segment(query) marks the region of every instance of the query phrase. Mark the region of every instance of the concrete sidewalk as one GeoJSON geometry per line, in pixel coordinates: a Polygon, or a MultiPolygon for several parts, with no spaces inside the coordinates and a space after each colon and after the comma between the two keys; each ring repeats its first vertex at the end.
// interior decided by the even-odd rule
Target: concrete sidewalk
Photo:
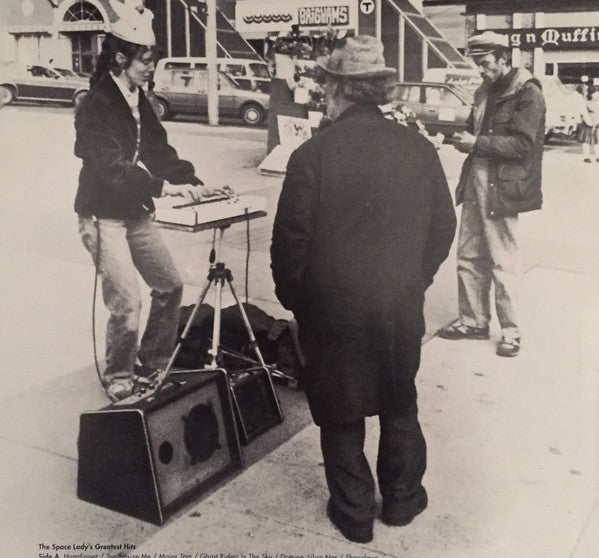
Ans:
{"type": "MultiPolygon", "coordinates": [[[[495,326],[491,341],[446,341],[435,337],[435,331],[455,318],[455,255],[449,257],[426,296],[427,331],[418,382],[422,423],[429,453],[426,480],[430,507],[407,528],[390,528],[377,520],[373,542],[365,546],[347,542],[324,515],[327,495],[316,427],[311,424],[303,394],[277,384],[286,417],[285,422],[254,440],[245,450],[248,467],[180,509],[161,528],[76,499],[78,417],[81,412],[106,406],[91,363],[90,318],[93,267],[78,238],[71,205],[78,162],[72,160],[72,134],[63,130],[63,115],[19,112],[11,108],[0,113],[3,127],[14,132],[0,137],[4,203],[0,209],[0,246],[2,253],[0,323],[3,343],[0,447],[5,472],[0,481],[0,556],[32,558],[44,553],[40,545],[134,545],[131,556],[189,555],[201,558],[230,553],[243,558],[334,555],[421,558],[595,558],[599,556],[597,503],[598,393],[597,369],[599,320],[599,246],[597,166],[586,166],[575,156],[552,152],[545,156],[545,207],[520,220],[526,271],[523,287],[523,349],[518,359],[500,359],[493,351],[499,334],[495,326]],[[48,154],[20,164],[34,137],[36,153],[48,154]],[[44,187],[49,173],[56,177],[50,190],[44,187]],[[42,137],[34,133],[40,126],[50,131],[42,137]]],[[[289,317],[274,298],[267,246],[281,179],[258,175],[255,168],[265,151],[253,135],[236,139],[234,132],[173,122],[168,131],[180,153],[205,169],[204,178],[231,183],[236,190],[269,197],[269,217],[252,223],[252,251],[249,266],[249,300],[277,317],[289,317]]],[[[186,283],[184,304],[193,303],[205,278],[211,238],[165,230],[165,236],[186,283]]],[[[225,234],[225,260],[232,269],[239,294],[244,296],[245,230],[241,226],[225,234]]],[[[451,147],[445,145],[440,155],[453,187],[461,161],[451,147]]],[[[377,423],[369,418],[366,453],[373,466],[377,447],[377,423]]],[[[102,332],[106,314],[98,299],[98,331],[102,332]]],[[[64,558],[64,551],[50,551],[52,558],[64,558]]],[[[103,355],[103,340],[99,334],[98,353],[103,355]]],[[[104,557],[124,555],[115,550],[104,557]]]]}
{"type": "MultiPolygon", "coordinates": [[[[364,546],[347,542],[331,525],[324,514],[327,494],[320,454],[318,427],[310,426],[171,524],[160,530],[137,550],[148,553],[231,554],[239,556],[316,555],[391,556],[416,558],[455,557],[593,558],[599,555],[597,535],[597,354],[596,277],[538,268],[527,274],[524,289],[525,343],[518,359],[501,359],[494,354],[497,331],[490,342],[452,342],[434,338],[425,344],[418,382],[422,424],[428,444],[429,466],[425,479],[430,501],[429,508],[407,528],[392,528],[376,522],[373,542],[364,546]]],[[[366,454],[374,468],[377,446],[377,421],[369,418],[366,454]]]]}

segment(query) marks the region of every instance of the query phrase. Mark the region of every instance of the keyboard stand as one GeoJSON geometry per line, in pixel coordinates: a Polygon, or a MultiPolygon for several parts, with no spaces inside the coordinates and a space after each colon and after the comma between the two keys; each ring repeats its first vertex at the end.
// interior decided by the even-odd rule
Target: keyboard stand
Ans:
{"type": "MultiPolygon", "coordinates": [[[[211,286],[215,285],[215,296],[212,345],[209,351],[211,362],[203,369],[197,371],[198,373],[220,369],[224,371],[230,384],[229,373],[220,365],[221,355],[220,338],[222,302],[222,292],[225,282],[229,287],[241,314],[251,347],[256,356],[259,366],[265,370],[269,389],[278,418],[278,422],[282,422],[283,417],[279,401],[272,381],[270,367],[266,365],[254,334],[246,312],[233,286],[233,278],[230,269],[226,267],[225,263],[219,260],[224,232],[232,222],[247,220],[252,214],[248,214],[240,217],[227,219],[225,224],[206,224],[198,225],[196,230],[204,230],[210,228],[218,228],[218,234],[216,239],[213,253],[211,254],[208,275],[195,305],[165,369],[158,374],[157,383],[158,389],[172,376],[183,373],[189,373],[189,371],[173,371],[172,368],[182,346],[194,322],[197,313],[211,286]]],[[[266,215],[266,212],[254,212],[253,217],[266,215]]]]}

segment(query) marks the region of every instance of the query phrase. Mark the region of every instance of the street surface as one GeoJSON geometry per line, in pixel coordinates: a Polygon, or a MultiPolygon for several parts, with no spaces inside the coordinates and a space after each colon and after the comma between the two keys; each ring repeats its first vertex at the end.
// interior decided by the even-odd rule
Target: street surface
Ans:
{"type": "MultiPolygon", "coordinates": [[[[553,140],[546,147],[543,188],[544,210],[520,216],[520,233],[525,270],[523,354],[517,359],[497,359],[492,343],[455,344],[437,339],[434,332],[456,318],[455,247],[427,294],[423,385],[423,422],[431,448],[431,483],[437,498],[455,504],[457,511],[444,513],[436,507],[400,543],[415,549],[429,536],[435,551],[405,554],[411,558],[451,557],[596,558],[581,542],[593,536],[596,523],[597,370],[599,244],[599,164],[585,165],[574,142],[553,140]],[[489,491],[518,497],[486,508],[489,491]],[[507,533],[502,529],[512,513],[526,527],[507,533]],[[539,542],[515,553],[509,540],[539,542]],[[554,465],[559,457],[564,460],[565,476],[554,465]],[[478,416],[461,414],[462,408],[477,409],[478,416]],[[481,508],[490,516],[476,524],[481,508]],[[503,448],[510,452],[510,460],[504,461],[503,448]]],[[[0,492],[11,540],[20,537],[21,549],[7,554],[14,558],[37,556],[37,543],[52,543],[123,540],[139,545],[167,531],[76,500],[75,491],[77,417],[80,413],[106,404],[96,385],[91,338],[93,265],[79,238],[73,204],[80,162],[73,156],[74,129],[71,109],[55,107],[9,106],[0,110],[0,174],[3,183],[0,210],[0,333],[2,341],[2,401],[0,447],[5,459],[5,473],[0,492]]],[[[250,223],[249,300],[277,318],[290,316],[276,301],[269,266],[270,231],[283,178],[261,176],[256,168],[266,154],[266,129],[241,127],[229,122],[214,129],[199,121],[165,122],[170,141],[182,157],[191,160],[206,183],[227,183],[237,192],[267,197],[268,217],[250,223]]],[[[185,283],[184,304],[193,304],[205,280],[212,234],[163,230],[185,283]]],[[[238,295],[245,298],[246,229],[237,224],[225,232],[223,258],[232,270],[238,295]]],[[[463,157],[447,142],[439,152],[453,192],[463,157]]],[[[367,555],[404,556],[391,535],[382,531],[381,545],[367,555]]],[[[96,305],[98,354],[102,355],[106,313],[99,295],[96,305]]],[[[313,460],[318,460],[313,432],[307,429],[297,439],[313,460]]],[[[300,393],[293,399],[299,424],[304,427],[309,419],[300,393]]],[[[494,343],[499,334],[495,318],[490,329],[494,343]]],[[[269,491],[263,486],[253,493],[255,500],[269,491]]],[[[364,555],[364,547],[349,548],[356,555],[364,555]]],[[[312,520],[307,533],[322,528],[312,520]]],[[[322,509],[312,510],[323,524],[322,509]]],[[[217,516],[215,529],[226,524],[217,516]]],[[[282,433],[290,439],[297,430],[282,433]]]]}

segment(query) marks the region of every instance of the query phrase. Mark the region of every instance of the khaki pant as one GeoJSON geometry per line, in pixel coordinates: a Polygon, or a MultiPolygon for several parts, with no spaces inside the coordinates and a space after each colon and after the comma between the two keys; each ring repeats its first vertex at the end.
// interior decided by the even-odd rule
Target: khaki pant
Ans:
{"type": "Polygon", "coordinates": [[[488,213],[488,186],[489,176],[487,159],[476,157],[473,161],[465,192],[460,225],[457,260],[458,264],[458,302],[461,322],[466,325],[480,328],[488,326],[490,319],[490,292],[492,282],[495,289],[495,306],[503,337],[511,338],[519,337],[518,316],[518,293],[521,274],[517,236],[518,217],[489,218],[488,213]]]}

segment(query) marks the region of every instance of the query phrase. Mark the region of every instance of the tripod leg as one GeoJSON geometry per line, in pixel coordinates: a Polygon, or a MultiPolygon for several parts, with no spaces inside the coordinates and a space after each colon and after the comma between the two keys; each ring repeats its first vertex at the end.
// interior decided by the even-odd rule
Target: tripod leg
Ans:
{"type": "Polygon", "coordinates": [[[228,278],[228,283],[237,305],[240,311],[245,328],[247,332],[251,347],[254,351],[256,355],[261,366],[266,366],[266,365],[257,342],[250,323],[244,308],[238,297],[234,288],[231,280],[228,278]]]}
{"type": "Polygon", "coordinates": [[[215,281],[215,299],[214,312],[213,329],[211,354],[212,358],[211,364],[207,368],[215,369],[218,368],[218,364],[217,359],[219,355],[221,320],[222,298],[222,288],[224,282],[222,278],[217,278],[215,281]]]}
{"type": "Polygon", "coordinates": [[[244,308],[238,297],[234,288],[230,277],[227,277],[227,281],[239,309],[252,347],[262,367],[264,367],[270,388],[276,407],[278,416],[280,421],[283,422],[283,416],[282,411],[278,397],[272,381],[271,372],[270,368],[266,365],[256,339],[250,323],[244,308]]]}
{"type": "Polygon", "coordinates": [[[186,338],[192,326],[198,311],[201,305],[204,300],[212,281],[211,279],[207,279],[204,285],[194,308],[178,341],[174,351],[169,360],[166,368],[162,374],[162,381],[167,377],[177,357],[182,345],[186,338]]]}

